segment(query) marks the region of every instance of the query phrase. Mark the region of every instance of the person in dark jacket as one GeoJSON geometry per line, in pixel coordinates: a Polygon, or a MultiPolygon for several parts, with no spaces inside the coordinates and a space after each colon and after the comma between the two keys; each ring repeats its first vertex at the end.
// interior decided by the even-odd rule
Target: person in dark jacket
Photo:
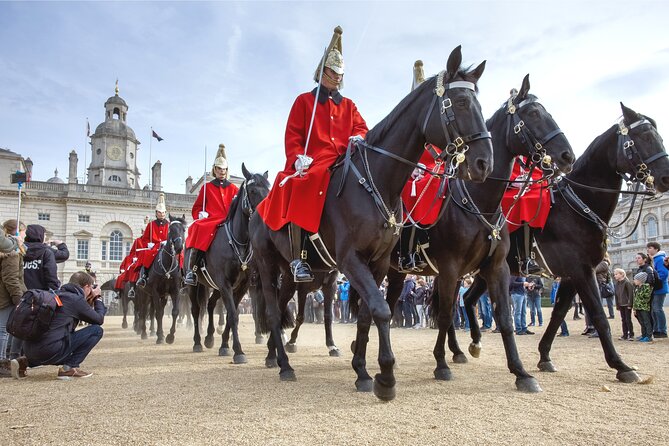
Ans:
{"type": "Polygon", "coordinates": [[[54,251],[44,243],[46,229],[40,225],[31,224],[27,226],[25,238],[25,244],[27,249],[24,258],[24,278],[27,289],[56,290],[60,288],[60,282],[57,275],[57,270],[56,259],[54,251]]]}
{"type": "Polygon", "coordinates": [[[69,250],[66,244],[61,240],[49,240],[49,246],[54,252],[55,259],[57,264],[62,263],[68,260],[70,255],[69,250]]]}
{"type": "Polygon", "coordinates": [[[23,254],[19,249],[19,244],[17,240],[0,230],[0,377],[10,377],[10,366],[9,361],[6,357],[6,349],[9,336],[6,329],[8,320],[14,306],[20,299],[25,291],[25,286],[23,282],[23,273],[22,262],[23,254]]]}
{"type": "Polygon", "coordinates": [[[634,341],[634,331],[631,317],[633,300],[634,288],[632,284],[628,279],[624,270],[620,268],[616,268],[614,271],[615,287],[615,298],[617,309],[620,311],[622,323],[622,336],[618,339],[634,341]]]}
{"type": "Polygon", "coordinates": [[[11,368],[12,376],[18,379],[25,376],[26,367],[44,365],[61,365],[57,375],[57,379],[88,378],[93,374],[80,369],[80,365],[102,337],[103,331],[102,326],[106,309],[100,297],[100,288],[94,288],[94,279],[88,274],[82,271],[73,274],[68,283],[62,286],[57,293],[62,305],[56,312],[47,332],[38,341],[26,341],[24,345],[26,356],[11,361],[11,368]],[[75,332],[80,320],[92,324],[75,332]]]}

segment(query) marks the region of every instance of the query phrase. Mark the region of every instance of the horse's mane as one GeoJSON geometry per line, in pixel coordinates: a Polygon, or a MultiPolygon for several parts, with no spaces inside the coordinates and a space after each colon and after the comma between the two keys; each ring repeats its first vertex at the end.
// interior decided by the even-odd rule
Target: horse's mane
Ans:
{"type": "MultiPolygon", "coordinates": [[[[393,110],[367,133],[366,139],[371,144],[376,144],[390,129],[395,127],[399,118],[403,116],[406,109],[410,106],[417,100],[422,97],[424,90],[434,90],[436,86],[436,80],[437,76],[432,76],[426,80],[419,86],[405,97],[400,102],[393,110]]],[[[460,78],[460,80],[472,82],[476,85],[476,91],[478,92],[477,80],[473,74],[470,66],[466,68],[459,68],[455,78],[460,78]]],[[[444,84],[454,80],[452,79],[444,79],[444,84]]],[[[406,125],[412,122],[406,119],[406,125]]]]}
{"type": "Polygon", "coordinates": [[[242,184],[242,185],[239,189],[239,191],[235,196],[232,201],[226,219],[226,221],[230,220],[236,213],[237,209],[240,205],[239,204],[241,201],[242,194],[245,194],[246,192],[244,189],[244,184],[245,184],[247,180],[245,180],[242,184]]]}
{"type": "Polygon", "coordinates": [[[618,128],[618,124],[612,126],[607,130],[603,133],[599,135],[591,142],[583,153],[578,157],[573,166],[572,172],[578,172],[582,166],[592,165],[590,160],[591,160],[596,152],[596,148],[601,145],[603,140],[610,138],[611,133],[615,133],[618,128]]]}

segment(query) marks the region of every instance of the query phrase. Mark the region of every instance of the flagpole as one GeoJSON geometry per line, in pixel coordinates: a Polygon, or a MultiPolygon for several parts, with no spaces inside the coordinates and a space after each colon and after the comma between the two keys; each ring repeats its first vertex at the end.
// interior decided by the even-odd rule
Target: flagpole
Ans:
{"type": "MultiPolygon", "coordinates": [[[[149,178],[148,182],[149,186],[150,208],[152,207],[152,178],[151,165],[152,149],[153,129],[151,125],[150,143],[149,156],[149,168],[148,172],[149,178]]],[[[153,240],[153,236],[152,231],[153,226],[150,221],[150,239],[153,240]]]]}
{"type": "Polygon", "coordinates": [[[86,166],[87,160],[87,148],[88,142],[90,135],[90,125],[87,116],[86,120],[87,124],[87,135],[85,140],[84,149],[84,168],[83,183],[86,184],[87,182],[87,164],[86,166]]]}
{"type": "Polygon", "coordinates": [[[204,170],[203,183],[204,190],[203,197],[203,202],[202,211],[206,213],[206,199],[207,169],[207,147],[205,144],[204,170]]]}

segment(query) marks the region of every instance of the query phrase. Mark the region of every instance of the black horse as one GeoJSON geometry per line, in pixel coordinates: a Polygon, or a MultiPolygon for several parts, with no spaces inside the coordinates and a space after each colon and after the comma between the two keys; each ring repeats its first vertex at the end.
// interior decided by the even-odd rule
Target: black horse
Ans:
{"type": "Polygon", "coordinates": [[[207,273],[198,267],[198,286],[188,286],[194,325],[194,352],[202,352],[201,338],[199,330],[200,320],[200,309],[206,305],[209,318],[205,346],[210,349],[213,345],[213,335],[215,331],[213,314],[216,301],[220,296],[226,308],[226,329],[223,333],[222,344],[219,350],[219,355],[226,356],[230,353],[227,344],[228,332],[232,331],[233,343],[233,361],[237,364],[246,363],[246,358],[240,343],[238,333],[238,319],[237,307],[244,295],[248,291],[250,274],[249,263],[253,255],[253,251],[249,241],[249,220],[254,213],[257,206],[269,193],[268,173],[260,174],[251,174],[242,163],[242,171],[245,178],[236,197],[232,202],[226,221],[218,227],[214,239],[204,257],[207,273]],[[214,293],[209,298],[209,290],[215,288],[214,293]]]}
{"type": "MultiPolygon", "coordinates": [[[[490,297],[495,304],[495,312],[500,325],[509,368],[516,377],[516,385],[519,390],[532,392],[541,390],[535,378],[525,371],[516,348],[510,311],[508,286],[509,270],[506,261],[509,245],[508,233],[502,231],[504,220],[500,205],[516,155],[526,156],[530,161],[551,171],[559,170],[569,172],[575,158],[570,144],[551,116],[529,91],[530,83],[528,74],[523,80],[520,91],[509,98],[505,103],[487,122],[493,141],[495,164],[493,172],[484,183],[467,185],[459,180],[449,182],[450,195],[443,213],[437,223],[429,229],[428,257],[435,270],[430,267],[420,274],[437,275],[432,302],[434,310],[440,309],[437,320],[439,332],[433,353],[438,364],[433,375],[440,380],[449,380],[453,377],[445,358],[444,344],[448,328],[452,325],[453,309],[459,284],[458,279],[467,273],[479,270],[478,277],[488,282],[490,297]]],[[[392,308],[401,293],[405,275],[392,269],[388,275],[387,299],[392,308]]],[[[362,362],[359,357],[364,355],[366,346],[359,341],[368,339],[366,324],[359,324],[357,339],[354,345],[354,362],[362,362]]],[[[466,362],[466,358],[453,339],[454,362],[466,362]]],[[[359,321],[370,318],[363,305],[360,309],[359,321]]],[[[395,251],[391,265],[398,268],[398,251],[395,251]]],[[[469,350],[480,348],[480,334],[469,350]]]]}
{"type": "MultiPolygon", "coordinates": [[[[388,269],[391,252],[397,241],[400,227],[400,193],[428,142],[444,148],[447,165],[458,168],[456,174],[475,181],[484,181],[492,168],[492,146],[476,95],[476,84],[484,70],[485,62],[470,72],[460,68],[461,52],[458,46],[449,57],[446,70],[425,82],[402,100],[394,110],[367,134],[366,141],[349,145],[343,166],[332,171],[332,187],[328,188],[319,231],[329,252],[336,261],[337,267],[360,293],[370,311],[379,332],[379,371],[373,383],[371,377],[357,378],[356,388],[369,391],[373,387],[376,396],[386,401],[395,398],[394,356],[391,347],[389,327],[391,311],[378,287],[388,269]]],[[[266,301],[266,323],[262,326],[270,332],[270,338],[279,339],[283,319],[278,303],[294,293],[295,283],[286,279],[278,290],[279,276],[290,277],[288,261],[291,255],[288,230],[271,231],[258,215],[251,219],[252,244],[256,252],[262,295],[266,301]]],[[[280,380],[296,380],[295,375],[282,344],[276,341],[280,380]]]]}
{"type": "Polygon", "coordinates": [[[148,313],[154,313],[156,321],[157,344],[161,344],[165,341],[170,344],[174,342],[174,336],[179,307],[179,292],[181,281],[180,255],[184,246],[186,226],[185,217],[174,217],[169,215],[170,220],[167,240],[159,249],[149,270],[146,286],[142,287],[136,287],[137,291],[136,302],[138,309],[138,316],[141,335],[141,339],[147,339],[146,328],[146,318],[148,313]],[[162,322],[164,310],[167,300],[167,294],[172,298],[172,323],[168,337],[164,337],[162,322]]]}

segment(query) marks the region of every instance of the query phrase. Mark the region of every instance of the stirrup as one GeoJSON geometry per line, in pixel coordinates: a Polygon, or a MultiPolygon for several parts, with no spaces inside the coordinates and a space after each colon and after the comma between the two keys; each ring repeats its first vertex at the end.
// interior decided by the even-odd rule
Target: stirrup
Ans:
{"type": "Polygon", "coordinates": [[[521,272],[525,275],[531,275],[540,273],[543,269],[531,258],[526,258],[521,265],[521,272]]]}
{"type": "Polygon", "coordinates": [[[415,271],[416,266],[414,260],[412,256],[407,256],[409,257],[401,257],[398,263],[398,272],[403,273],[411,273],[415,271]]]}
{"type": "Polygon", "coordinates": [[[188,271],[183,280],[185,285],[193,286],[197,286],[198,283],[197,276],[193,271],[188,271]]]}
{"type": "Polygon", "coordinates": [[[134,287],[129,290],[127,295],[128,299],[132,299],[135,298],[135,291],[134,287]]]}
{"type": "Polygon", "coordinates": [[[295,283],[306,282],[310,282],[314,280],[309,264],[298,259],[295,259],[290,264],[290,268],[293,275],[293,279],[295,283]]]}
{"type": "Polygon", "coordinates": [[[142,288],[144,288],[146,285],[146,281],[145,277],[140,277],[140,278],[136,283],[136,285],[142,288]]]}

